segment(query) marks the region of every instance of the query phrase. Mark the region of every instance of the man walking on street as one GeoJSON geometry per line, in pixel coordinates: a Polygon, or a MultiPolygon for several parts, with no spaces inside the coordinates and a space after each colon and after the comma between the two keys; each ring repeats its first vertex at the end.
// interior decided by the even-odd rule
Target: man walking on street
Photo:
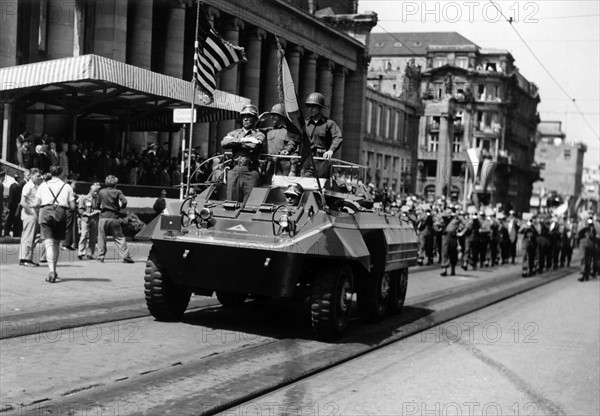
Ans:
{"type": "Polygon", "coordinates": [[[98,223],[100,211],[100,206],[98,194],[101,186],[98,183],[91,185],[89,193],[81,197],[78,202],[78,209],[81,220],[81,234],[78,245],[78,259],[83,261],[84,257],[91,260],[95,252],[98,236],[98,223]]]}
{"type": "Polygon", "coordinates": [[[39,215],[40,233],[46,249],[46,256],[49,270],[49,274],[46,281],[50,283],[55,283],[58,277],[56,270],[57,262],[60,254],[59,247],[59,242],[65,238],[66,230],[67,210],[75,210],[76,206],[74,193],[71,187],[59,178],[62,173],[62,169],[59,165],[50,166],[50,173],[53,177],[40,185],[36,193],[36,203],[40,208],[39,215]]]}
{"type": "Polygon", "coordinates": [[[36,267],[40,265],[33,262],[33,254],[35,243],[35,239],[39,229],[38,222],[38,214],[35,208],[36,204],[35,197],[39,186],[42,182],[41,172],[36,168],[32,168],[29,172],[29,181],[24,185],[20,202],[22,208],[21,213],[21,218],[23,226],[20,245],[19,264],[20,266],[36,267]]]}
{"type": "Polygon", "coordinates": [[[134,263],[130,255],[122,229],[120,219],[122,216],[122,211],[127,205],[127,200],[122,192],[116,188],[119,179],[113,175],[108,175],[105,180],[106,188],[99,191],[100,208],[101,210],[98,228],[99,251],[98,262],[104,262],[107,249],[106,244],[106,238],[107,234],[112,235],[122,257],[124,263],[134,263]]]}

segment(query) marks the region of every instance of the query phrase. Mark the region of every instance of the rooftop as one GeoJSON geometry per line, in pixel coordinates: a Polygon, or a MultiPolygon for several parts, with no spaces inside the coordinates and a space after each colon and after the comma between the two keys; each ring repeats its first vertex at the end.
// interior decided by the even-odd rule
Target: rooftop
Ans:
{"type": "Polygon", "coordinates": [[[456,32],[399,32],[395,33],[370,33],[369,52],[371,56],[425,56],[427,52],[427,48],[432,45],[471,45],[479,48],[475,43],[456,32]]]}

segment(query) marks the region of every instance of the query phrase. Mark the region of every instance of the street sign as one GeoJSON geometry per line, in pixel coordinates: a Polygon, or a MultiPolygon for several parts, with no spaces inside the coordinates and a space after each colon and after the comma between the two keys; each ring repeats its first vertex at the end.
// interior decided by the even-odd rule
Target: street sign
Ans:
{"type": "Polygon", "coordinates": [[[197,118],[197,112],[194,108],[193,115],[193,122],[192,119],[192,108],[179,108],[177,109],[173,109],[173,123],[188,123],[192,122],[195,123],[197,118]]]}

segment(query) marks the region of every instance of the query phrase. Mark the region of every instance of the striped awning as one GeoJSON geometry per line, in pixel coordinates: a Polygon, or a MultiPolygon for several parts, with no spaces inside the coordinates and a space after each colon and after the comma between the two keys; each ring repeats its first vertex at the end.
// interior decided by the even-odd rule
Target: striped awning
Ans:
{"type": "MultiPolygon", "coordinates": [[[[121,123],[144,124],[142,119],[161,114],[163,119],[173,108],[190,107],[193,93],[200,122],[224,120],[236,118],[244,105],[250,103],[248,99],[219,90],[215,91],[214,99],[211,103],[208,96],[199,90],[195,90],[191,82],[154,72],[96,55],[84,55],[82,56],[59,59],[5,68],[0,69],[0,103],[20,101],[28,106],[38,103],[44,103],[52,106],[54,113],[76,114],[80,117],[99,120],[105,117],[108,122],[111,118],[121,123]]],[[[33,109],[27,112],[41,112],[33,109]]]]}

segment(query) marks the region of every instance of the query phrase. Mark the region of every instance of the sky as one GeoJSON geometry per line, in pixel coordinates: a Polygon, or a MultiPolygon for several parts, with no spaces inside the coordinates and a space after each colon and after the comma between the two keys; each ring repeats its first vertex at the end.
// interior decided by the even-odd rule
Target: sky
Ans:
{"type": "Polygon", "coordinates": [[[539,86],[541,102],[537,106],[542,121],[562,121],[562,127],[568,142],[583,142],[588,146],[584,159],[584,166],[600,166],[600,4],[598,0],[572,1],[544,0],[540,1],[494,0],[472,0],[442,1],[359,0],[358,12],[373,11],[378,14],[378,23],[371,32],[457,32],[483,48],[497,48],[509,50],[515,60],[515,64],[526,78],[539,86]],[[514,19],[512,25],[503,17],[514,19]]]}

